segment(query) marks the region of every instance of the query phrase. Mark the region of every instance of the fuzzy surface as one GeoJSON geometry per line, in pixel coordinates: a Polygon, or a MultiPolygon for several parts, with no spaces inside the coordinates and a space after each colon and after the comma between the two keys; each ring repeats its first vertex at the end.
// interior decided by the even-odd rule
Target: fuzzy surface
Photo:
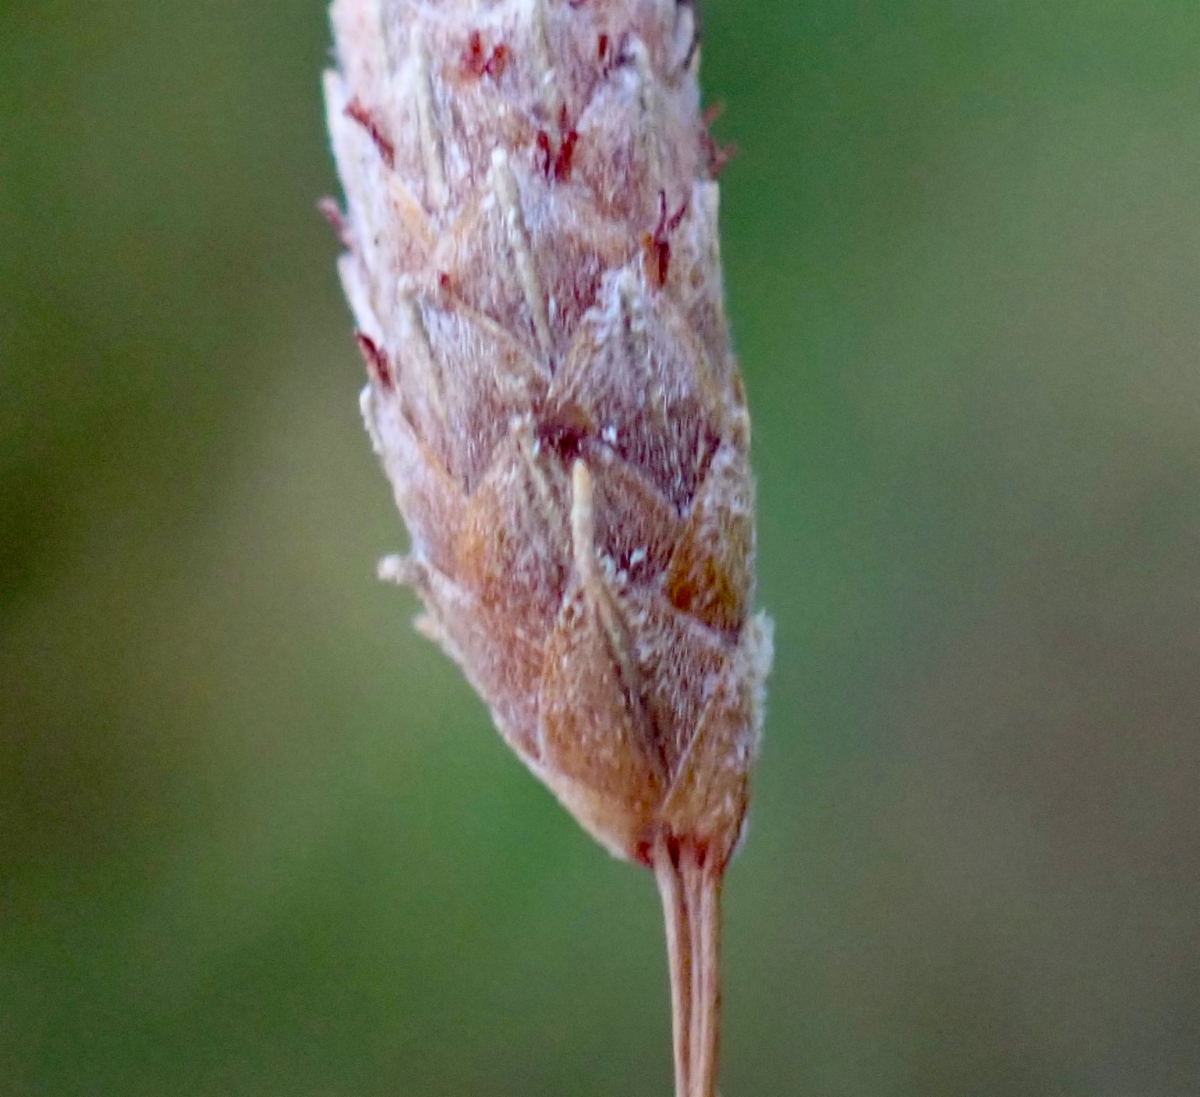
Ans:
{"type": "Polygon", "coordinates": [[[754,613],[754,489],[749,464],[749,419],[723,307],[713,148],[700,112],[695,16],[675,0],[337,0],[332,10],[338,68],[325,76],[329,124],[347,205],[337,221],[347,248],[339,267],[368,369],[363,415],[411,535],[411,553],[384,562],[383,572],[416,588],[429,611],[421,624],[459,664],[487,703],[506,741],[588,830],[616,854],[641,861],[661,835],[692,842],[723,866],[741,833],[758,745],[764,679],[770,662],[769,622],[754,613]]]}

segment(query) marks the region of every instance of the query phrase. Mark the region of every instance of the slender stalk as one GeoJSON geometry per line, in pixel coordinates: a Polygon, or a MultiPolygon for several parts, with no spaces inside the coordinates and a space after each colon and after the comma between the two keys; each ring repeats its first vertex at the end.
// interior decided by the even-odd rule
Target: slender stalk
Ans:
{"type": "Polygon", "coordinates": [[[708,863],[693,841],[662,839],[654,849],[654,868],[663,900],[672,988],[673,1024],[677,1097],[716,1097],[720,1001],[720,974],[719,970],[721,870],[708,863]]]}
{"type": "Polygon", "coordinates": [[[692,1027],[691,1045],[693,1097],[717,1097],[716,1087],[718,1062],[720,1002],[720,900],[721,874],[703,865],[700,870],[698,903],[691,919],[693,970],[699,969],[699,977],[693,976],[692,1027]]]}
{"type": "Polygon", "coordinates": [[[671,988],[675,1085],[676,1097],[691,1097],[690,1084],[690,1010],[692,990],[691,971],[691,930],[678,866],[668,846],[665,836],[655,844],[653,865],[663,905],[671,988]]]}

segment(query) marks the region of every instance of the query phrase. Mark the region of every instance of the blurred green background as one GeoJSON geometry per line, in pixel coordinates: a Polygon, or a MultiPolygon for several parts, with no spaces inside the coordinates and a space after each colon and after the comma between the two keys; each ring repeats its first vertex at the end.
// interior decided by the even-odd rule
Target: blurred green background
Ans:
{"type": "MultiPolygon", "coordinates": [[[[718,133],[742,148],[723,180],[723,225],[728,293],[752,403],[761,498],[760,599],[778,621],[778,654],[751,836],[729,880],[724,1094],[1185,1097],[1200,1090],[1200,4],[1143,0],[708,0],[705,90],[729,106],[718,133]]],[[[404,539],[355,409],[362,372],[333,270],[336,246],[313,201],[335,190],[317,90],[329,40],[323,4],[297,0],[29,0],[0,4],[0,1093],[5,1096],[667,1095],[668,1007],[658,902],[648,875],[606,858],[507,753],[459,673],[410,629],[414,600],[373,580],[373,562],[404,539]]]]}

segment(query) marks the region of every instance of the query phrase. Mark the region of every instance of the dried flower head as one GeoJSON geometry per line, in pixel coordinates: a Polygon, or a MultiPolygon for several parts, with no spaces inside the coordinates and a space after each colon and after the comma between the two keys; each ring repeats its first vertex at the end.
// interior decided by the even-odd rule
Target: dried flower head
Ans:
{"type": "Polygon", "coordinates": [[[695,13],[679,0],[335,0],[332,11],[339,69],[325,76],[329,123],[348,210],[329,210],[347,248],[339,267],[369,374],[361,409],[411,535],[411,554],[383,561],[382,573],[415,588],[428,610],[419,624],[458,663],[486,702],[505,740],[579,821],[612,852],[655,868],[668,912],[680,1094],[710,1095],[715,1071],[716,903],[722,873],[743,828],[770,649],[768,622],[754,615],[754,498],[745,397],[726,327],[717,233],[719,154],[700,114],[695,13]]]}

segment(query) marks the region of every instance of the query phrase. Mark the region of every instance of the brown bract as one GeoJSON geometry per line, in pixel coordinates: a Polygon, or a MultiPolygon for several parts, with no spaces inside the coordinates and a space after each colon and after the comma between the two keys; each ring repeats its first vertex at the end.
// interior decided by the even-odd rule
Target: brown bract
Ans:
{"type": "Polygon", "coordinates": [[[749,420],[724,314],[717,231],[718,184],[710,178],[710,141],[700,114],[693,12],[672,0],[336,0],[332,9],[338,68],[325,76],[329,123],[347,202],[340,269],[369,371],[362,411],[411,535],[411,553],[384,563],[385,574],[416,587],[428,610],[422,626],[463,667],[510,745],[587,829],[614,853],[651,864],[656,842],[686,840],[722,868],[742,831],[770,649],[766,618],[754,617],[754,490],[748,462],[749,420]]]}

